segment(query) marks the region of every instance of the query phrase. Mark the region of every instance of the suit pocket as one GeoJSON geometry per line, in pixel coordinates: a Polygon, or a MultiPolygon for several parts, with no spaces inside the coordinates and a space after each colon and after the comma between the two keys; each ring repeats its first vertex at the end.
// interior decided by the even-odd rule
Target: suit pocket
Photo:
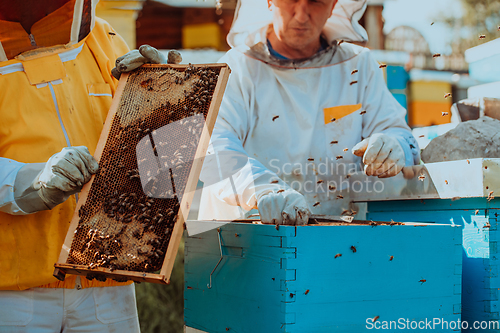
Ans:
{"type": "Polygon", "coordinates": [[[361,109],[362,105],[363,104],[357,104],[355,105],[344,105],[331,107],[323,109],[324,113],[324,121],[325,125],[339,120],[346,116],[347,116],[361,109]]]}
{"type": "Polygon", "coordinates": [[[106,83],[94,83],[87,85],[89,99],[93,114],[97,123],[101,125],[105,123],[106,117],[109,110],[111,106],[112,98],[112,93],[110,85],[106,83]]]}
{"type": "Polygon", "coordinates": [[[0,291],[0,331],[2,331],[1,326],[25,326],[33,319],[33,290],[15,291],[9,291],[0,291]]]}
{"type": "Polygon", "coordinates": [[[96,309],[96,315],[98,320],[104,324],[109,324],[133,318],[138,316],[136,307],[135,288],[134,284],[124,286],[104,287],[98,287],[92,288],[96,309]]]}
{"type": "Polygon", "coordinates": [[[348,163],[350,171],[358,168],[350,164],[357,161],[351,152],[351,148],[360,141],[362,130],[362,116],[361,114],[362,104],[354,105],[342,105],[323,109],[324,112],[326,148],[328,158],[335,164],[339,163],[344,164],[348,163]]]}

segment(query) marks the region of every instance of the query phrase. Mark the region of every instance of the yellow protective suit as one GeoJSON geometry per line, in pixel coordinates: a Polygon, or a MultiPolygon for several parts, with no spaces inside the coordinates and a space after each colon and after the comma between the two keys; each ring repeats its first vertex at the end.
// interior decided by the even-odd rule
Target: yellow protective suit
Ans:
{"type": "MultiPolygon", "coordinates": [[[[68,30],[68,24],[61,21],[58,27],[51,26],[44,32],[43,22],[53,22],[54,15],[72,19],[79,16],[73,14],[73,10],[78,11],[78,7],[73,0],[35,24],[32,33],[36,42],[38,37],[43,35],[44,47],[26,51],[25,43],[17,43],[11,39],[17,36],[26,37],[26,33],[19,24],[0,20],[0,158],[0,188],[0,205],[9,206],[9,181],[13,184],[9,175],[9,166],[21,163],[36,163],[45,162],[55,153],[67,146],[87,146],[93,155],[118,82],[110,74],[116,58],[126,53],[128,48],[122,38],[104,21],[92,18],[91,22],[80,19],[78,25],[72,24],[68,30]],[[85,38],[73,31],[80,26],[92,30],[85,38]],[[71,29],[71,35],[62,45],[59,28],[67,32],[71,29]],[[51,33],[55,36],[56,46],[50,46],[51,33]],[[14,57],[16,48],[23,52],[14,57]]],[[[67,276],[64,282],[56,280],[52,275],[76,205],[76,198],[72,197],[67,201],[51,210],[28,215],[19,215],[19,208],[11,201],[11,213],[0,212],[0,290],[22,290],[33,287],[51,287],[74,288],[76,276],[67,276]]],[[[105,282],[92,281],[82,278],[82,287],[110,286],[124,284],[109,280],[105,282]]],[[[80,11],[82,0],[76,0],[80,11]]],[[[10,174],[19,169],[12,168],[10,174]]]]}

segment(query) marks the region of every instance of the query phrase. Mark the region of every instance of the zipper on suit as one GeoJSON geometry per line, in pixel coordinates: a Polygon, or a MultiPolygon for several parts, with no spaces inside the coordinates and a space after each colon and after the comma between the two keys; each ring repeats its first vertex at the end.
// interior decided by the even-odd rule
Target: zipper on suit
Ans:
{"type": "Polygon", "coordinates": [[[53,82],[48,82],[48,85],[51,92],[52,97],[56,110],[57,114],[63,133],[65,137],[66,143],[68,147],[71,147],[71,144],[65,127],[63,123],[55,93],[52,83],[53,82]]]}
{"type": "MultiPolygon", "coordinates": [[[[48,82],[48,84],[52,97],[55,107],[60,124],[62,130],[68,147],[71,147],[71,145],[67,131],[62,120],[58,103],[56,97],[52,82],[48,82]]],[[[78,195],[76,192],[75,197],[77,203],[78,201],[78,195]]]]}

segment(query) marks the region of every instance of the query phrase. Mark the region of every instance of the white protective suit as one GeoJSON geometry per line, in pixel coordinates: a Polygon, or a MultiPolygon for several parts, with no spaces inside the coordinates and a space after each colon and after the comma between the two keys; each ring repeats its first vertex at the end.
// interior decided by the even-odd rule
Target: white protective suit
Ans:
{"type": "MultiPolygon", "coordinates": [[[[366,6],[365,1],[340,0],[333,12],[343,10],[352,24],[350,29],[345,27],[345,19],[333,14],[323,31],[323,37],[330,43],[329,47],[304,61],[278,60],[270,54],[266,43],[269,21],[252,33],[244,34],[242,25],[235,21],[236,30],[227,37],[233,47],[220,61],[228,64],[232,70],[212,136],[213,154],[225,154],[235,152],[247,158],[245,167],[235,168],[233,176],[228,178],[229,171],[222,172],[224,180],[217,183],[212,180],[214,169],[205,163],[201,178],[205,183],[201,199],[199,216],[200,220],[241,218],[250,214],[249,210],[255,207],[255,193],[264,189],[275,192],[287,187],[282,181],[305,196],[312,214],[340,215],[345,210],[358,210],[349,201],[349,173],[362,170],[361,158],[351,154],[351,148],[362,140],[376,133],[382,133],[395,137],[405,150],[406,166],[419,162],[419,148],[405,120],[405,110],[393,97],[387,88],[383,75],[383,71],[367,49],[348,43],[338,45],[337,38],[361,41],[366,40],[366,34],[357,23],[366,6]],[[335,30],[335,20],[341,21],[335,30]],[[346,7],[351,9],[350,14],[345,12],[346,7]]],[[[362,184],[355,184],[352,190],[368,191],[381,190],[366,187],[362,184]]],[[[254,29],[259,24],[247,24],[254,29]]],[[[219,162],[222,167],[227,163],[219,162]]]]}

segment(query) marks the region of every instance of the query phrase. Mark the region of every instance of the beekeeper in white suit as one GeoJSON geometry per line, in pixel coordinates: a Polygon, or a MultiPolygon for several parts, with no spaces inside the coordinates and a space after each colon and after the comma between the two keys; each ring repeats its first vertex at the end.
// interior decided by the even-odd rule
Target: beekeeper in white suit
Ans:
{"type": "MultiPolygon", "coordinates": [[[[367,42],[366,32],[357,22],[366,8],[366,0],[267,0],[267,9],[265,0],[245,0],[240,2],[228,40],[232,48],[220,61],[228,64],[232,70],[212,137],[212,156],[235,153],[247,157],[246,166],[234,170],[232,175],[217,183],[205,180],[215,175],[214,166],[206,162],[201,177],[206,183],[201,199],[199,219],[233,219],[245,217],[257,208],[263,223],[302,225],[307,223],[309,214],[339,215],[354,208],[350,203],[348,173],[363,169],[369,176],[388,177],[398,174],[405,165],[412,165],[419,162],[419,148],[405,121],[405,109],[398,104],[386,87],[382,70],[366,48],[342,41],[367,42]]],[[[219,161],[219,167],[224,168],[226,164],[219,161]]],[[[230,169],[220,174],[231,174],[230,169]]]]}

